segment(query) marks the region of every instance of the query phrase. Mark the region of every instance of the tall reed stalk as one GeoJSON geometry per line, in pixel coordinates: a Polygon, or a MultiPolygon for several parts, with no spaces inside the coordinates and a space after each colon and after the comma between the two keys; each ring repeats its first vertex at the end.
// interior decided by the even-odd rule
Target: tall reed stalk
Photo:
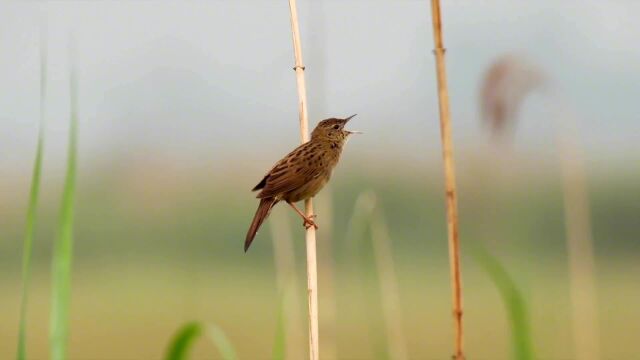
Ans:
{"type": "Polygon", "coordinates": [[[396,274],[392,248],[391,239],[382,208],[374,194],[375,207],[370,221],[371,231],[371,237],[380,287],[380,291],[384,320],[387,332],[387,339],[390,359],[397,360],[404,360],[409,359],[406,346],[406,340],[402,324],[402,316],[397,276],[396,274]]]}
{"type": "MultiPolygon", "coordinates": [[[[359,194],[356,199],[353,211],[348,223],[349,224],[346,237],[349,245],[349,251],[354,257],[350,262],[358,274],[355,281],[360,284],[360,299],[365,303],[370,300],[370,296],[366,293],[364,285],[367,280],[362,269],[366,269],[365,258],[361,255],[367,251],[363,248],[362,240],[370,233],[370,243],[372,247],[381,300],[382,319],[385,327],[387,348],[389,359],[398,360],[404,360],[409,358],[406,345],[406,340],[402,324],[402,314],[399,293],[398,283],[393,256],[391,241],[385,218],[377,197],[373,191],[367,190],[359,194]]],[[[370,313],[378,311],[378,309],[369,308],[365,309],[370,313]]],[[[368,357],[374,357],[370,353],[368,357]]],[[[369,328],[374,328],[373,324],[369,328]]]]}
{"type": "Polygon", "coordinates": [[[77,76],[75,43],[74,38],[70,36],[69,54],[70,68],[70,117],[66,175],[63,192],[60,217],[58,223],[58,237],[54,246],[53,261],[52,301],[50,323],[50,341],[51,359],[56,360],[62,360],[66,359],[69,330],[69,316],[71,285],[71,271],[73,252],[73,234],[76,175],[78,105],[77,100],[77,76]]]}
{"type": "Polygon", "coordinates": [[[591,216],[586,173],[583,155],[578,140],[575,119],[561,106],[559,113],[556,138],[561,165],[564,210],[565,226],[569,267],[570,290],[573,333],[577,359],[590,360],[596,360],[600,358],[598,316],[595,277],[595,260],[591,227],[591,216]]]}
{"type": "Polygon", "coordinates": [[[517,119],[518,111],[527,96],[534,90],[542,89],[547,101],[546,105],[554,111],[555,119],[555,134],[561,171],[569,278],[569,288],[572,316],[572,327],[575,345],[575,358],[589,360],[600,359],[599,335],[595,278],[595,263],[590,218],[591,218],[584,157],[578,134],[575,116],[568,105],[567,98],[557,91],[544,71],[520,56],[506,55],[493,62],[486,73],[481,89],[480,98],[483,118],[491,127],[493,137],[498,138],[508,129],[513,129],[517,119]]]}
{"type": "Polygon", "coordinates": [[[26,218],[25,234],[23,246],[22,273],[22,289],[20,309],[20,318],[18,340],[18,346],[16,358],[20,360],[26,359],[26,333],[28,300],[30,280],[33,240],[35,232],[38,200],[40,189],[44,141],[44,135],[47,76],[47,54],[46,25],[42,25],[40,31],[40,42],[39,46],[40,64],[40,83],[39,124],[38,137],[29,198],[29,203],[26,218]]]}
{"type": "Polygon", "coordinates": [[[434,46],[434,52],[436,60],[436,71],[437,75],[442,151],[444,168],[449,250],[454,322],[454,359],[459,360],[464,359],[463,344],[462,297],[462,291],[460,261],[460,248],[458,234],[458,219],[453,150],[451,135],[451,125],[446,73],[444,57],[445,51],[442,36],[442,24],[439,0],[432,0],[431,3],[434,46]]]}
{"type": "Polygon", "coordinates": [[[373,330],[377,328],[376,317],[369,314],[378,314],[379,310],[371,302],[370,295],[367,290],[369,286],[369,265],[367,257],[368,251],[364,248],[370,244],[364,242],[368,233],[375,204],[375,195],[370,191],[362,191],[355,200],[352,213],[347,222],[347,227],[344,239],[346,243],[348,260],[346,269],[342,271],[349,276],[348,281],[350,291],[354,293],[355,298],[343,311],[361,316],[366,322],[363,331],[357,334],[362,338],[362,348],[369,351],[358,355],[362,358],[370,359],[375,358],[377,350],[374,345],[378,342],[377,334],[373,330]]]}
{"type": "Polygon", "coordinates": [[[285,214],[277,212],[271,215],[270,228],[274,251],[274,261],[276,269],[276,279],[278,287],[278,292],[282,298],[282,322],[284,341],[286,347],[283,352],[284,358],[295,359],[301,359],[303,350],[300,341],[303,332],[301,326],[300,312],[297,282],[298,277],[296,272],[294,246],[289,221],[285,214]]]}
{"type": "MultiPolygon", "coordinates": [[[[307,262],[308,305],[309,343],[309,356],[311,360],[315,360],[319,359],[319,345],[318,306],[317,267],[316,235],[315,228],[312,226],[307,228],[305,233],[307,262]]],[[[301,140],[302,143],[309,141],[306,90],[304,72],[305,69],[303,61],[299,28],[298,13],[296,4],[296,0],[289,0],[292,34],[295,62],[294,70],[296,74],[298,96],[299,100],[298,104],[300,128],[301,140]]],[[[307,217],[313,215],[313,210],[312,199],[305,200],[305,211],[307,217]]]]}

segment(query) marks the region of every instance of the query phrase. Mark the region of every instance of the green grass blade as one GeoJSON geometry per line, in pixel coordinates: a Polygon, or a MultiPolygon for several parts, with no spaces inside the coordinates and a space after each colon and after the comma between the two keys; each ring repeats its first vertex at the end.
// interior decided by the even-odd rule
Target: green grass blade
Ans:
{"type": "Polygon", "coordinates": [[[191,322],[183,326],[177,331],[169,345],[165,358],[167,360],[184,360],[188,359],[188,354],[196,339],[205,332],[207,336],[214,344],[218,350],[223,360],[237,360],[236,351],[222,330],[218,326],[211,324],[205,327],[197,322],[191,322]]]}
{"type": "Polygon", "coordinates": [[[281,295],[281,302],[278,311],[276,334],[274,342],[272,357],[273,360],[284,360],[286,353],[286,334],[287,331],[286,326],[286,313],[287,291],[283,291],[281,295]]]}
{"type": "Polygon", "coordinates": [[[16,358],[22,360],[26,360],[26,331],[27,311],[30,279],[32,252],[32,248],[36,225],[37,208],[40,188],[43,153],[46,94],[46,87],[47,71],[46,34],[43,26],[40,35],[40,102],[39,107],[40,114],[38,136],[35,159],[33,168],[28,207],[26,218],[26,227],[23,248],[22,271],[22,288],[20,310],[20,318],[18,338],[18,346],[16,358]]]}
{"type": "Polygon", "coordinates": [[[512,340],[512,344],[514,359],[521,360],[533,360],[534,356],[531,338],[530,324],[528,316],[528,311],[525,299],[516,283],[501,263],[485,249],[478,246],[474,253],[476,260],[487,273],[497,288],[501,296],[508,315],[511,328],[512,340]]]}
{"type": "Polygon", "coordinates": [[[222,329],[220,329],[217,325],[211,324],[207,328],[207,335],[217,348],[220,353],[223,360],[237,360],[237,356],[234,348],[222,329]]]}
{"type": "Polygon", "coordinates": [[[76,180],[77,134],[78,115],[77,110],[77,76],[76,72],[74,44],[71,39],[70,46],[70,98],[71,116],[69,130],[67,168],[61,207],[61,212],[58,224],[58,238],[54,247],[53,264],[52,303],[50,325],[50,341],[51,359],[56,360],[62,360],[66,358],[66,352],[69,330],[69,308],[71,285],[71,271],[73,251],[73,237],[74,207],[76,180]]]}
{"type": "Polygon", "coordinates": [[[202,332],[202,327],[199,323],[193,322],[187,324],[180,328],[174,337],[169,346],[166,357],[167,360],[182,360],[187,359],[188,352],[196,339],[196,338],[200,336],[202,332]]]}

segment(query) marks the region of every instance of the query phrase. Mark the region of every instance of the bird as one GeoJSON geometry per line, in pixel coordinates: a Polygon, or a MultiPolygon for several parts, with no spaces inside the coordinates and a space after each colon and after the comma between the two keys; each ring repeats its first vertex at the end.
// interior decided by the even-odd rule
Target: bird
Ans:
{"type": "Polygon", "coordinates": [[[256,197],[261,200],[247,233],[243,249],[246,253],[254,239],[258,230],[274,206],[280,201],[284,201],[294,209],[303,219],[303,226],[307,229],[312,226],[317,229],[317,225],[314,221],[315,215],[306,216],[303,212],[296,207],[294,203],[314,197],[328,182],[340,158],[344,146],[351,134],[362,134],[358,131],[350,131],[343,128],[356,114],[343,118],[330,118],[320,121],[312,132],[310,140],[299,146],[275,164],[251,191],[260,191],[256,197]]]}

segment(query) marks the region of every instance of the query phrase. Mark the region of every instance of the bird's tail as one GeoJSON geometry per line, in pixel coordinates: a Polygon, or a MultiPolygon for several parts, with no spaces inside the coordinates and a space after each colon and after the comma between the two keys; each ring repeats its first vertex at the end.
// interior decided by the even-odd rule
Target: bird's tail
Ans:
{"type": "Polygon", "coordinates": [[[249,229],[247,233],[244,245],[244,251],[246,252],[251,244],[258,230],[262,224],[269,214],[273,206],[279,201],[272,197],[261,199],[253,220],[249,229]]]}

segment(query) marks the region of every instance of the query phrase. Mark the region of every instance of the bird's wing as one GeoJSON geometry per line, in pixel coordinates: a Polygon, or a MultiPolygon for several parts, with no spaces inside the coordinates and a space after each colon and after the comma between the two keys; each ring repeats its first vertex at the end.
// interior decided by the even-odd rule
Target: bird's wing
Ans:
{"type": "Polygon", "coordinates": [[[253,191],[261,190],[266,186],[267,180],[272,174],[277,173],[284,169],[288,162],[292,161],[295,155],[300,152],[304,151],[305,146],[308,143],[303,143],[296,148],[275,164],[267,173],[263,178],[252,190],[253,191]]]}
{"type": "Polygon", "coordinates": [[[259,185],[263,185],[262,190],[257,196],[258,198],[275,197],[301,187],[316,176],[315,172],[319,172],[318,166],[313,166],[314,162],[320,154],[315,154],[317,149],[317,145],[309,142],[301,145],[286,156],[276,164],[259,185]]]}

